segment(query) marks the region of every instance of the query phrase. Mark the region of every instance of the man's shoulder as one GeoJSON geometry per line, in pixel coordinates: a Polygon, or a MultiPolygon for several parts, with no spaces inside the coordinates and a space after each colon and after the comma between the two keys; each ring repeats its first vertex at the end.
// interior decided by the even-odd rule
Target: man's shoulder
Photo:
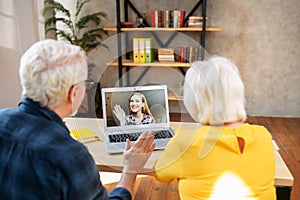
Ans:
{"type": "Polygon", "coordinates": [[[0,116],[10,115],[18,112],[19,111],[15,108],[0,108],[0,116]]]}
{"type": "Polygon", "coordinates": [[[24,119],[24,116],[17,110],[19,109],[13,108],[4,108],[0,109],[0,127],[10,126],[8,125],[12,124],[16,124],[18,123],[18,119],[24,119]]]}
{"type": "Polygon", "coordinates": [[[86,148],[83,145],[71,138],[69,131],[66,127],[62,126],[58,123],[39,116],[32,115],[25,112],[22,112],[17,109],[0,109],[0,130],[4,135],[1,136],[8,142],[13,142],[27,149],[27,151],[36,152],[42,157],[52,159],[63,159],[71,157],[72,153],[69,152],[77,152],[77,154],[86,154],[87,152],[86,148]]]}

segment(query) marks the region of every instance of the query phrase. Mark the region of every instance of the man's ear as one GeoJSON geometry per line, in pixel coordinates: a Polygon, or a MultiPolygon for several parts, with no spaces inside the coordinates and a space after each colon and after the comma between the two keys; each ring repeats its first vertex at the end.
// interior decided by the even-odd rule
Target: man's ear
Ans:
{"type": "Polygon", "coordinates": [[[78,85],[74,85],[70,88],[68,98],[68,101],[72,103],[73,102],[75,97],[77,96],[78,90],[78,85]]]}

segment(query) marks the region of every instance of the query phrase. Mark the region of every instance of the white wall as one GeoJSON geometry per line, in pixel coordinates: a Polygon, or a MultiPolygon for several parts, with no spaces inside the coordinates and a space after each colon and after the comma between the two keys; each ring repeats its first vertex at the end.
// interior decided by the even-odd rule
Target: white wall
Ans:
{"type": "Polygon", "coordinates": [[[0,36],[0,60],[1,64],[0,73],[0,90],[1,94],[0,103],[0,108],[7,107],[16,107],[21,97],[21,90],[18,72],[19,66],[19,61],[22,54],[27,49],[35,42],[39,39],[38,26],[38,19],[36,9],[37,5],[35,0],[24,0],[20,1],[16,0],[12,1],[0,0],[0,25],[1,29],[0,36]]]}

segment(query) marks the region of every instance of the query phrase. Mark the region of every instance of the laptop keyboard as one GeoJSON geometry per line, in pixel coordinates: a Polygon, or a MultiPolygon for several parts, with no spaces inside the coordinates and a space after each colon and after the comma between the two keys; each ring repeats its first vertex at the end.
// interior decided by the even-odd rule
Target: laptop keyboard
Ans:
{"type": "MultiPolygon", "coordinates": [[[[138,133],[131,133],[113,134],[109,135],[109,138],[110,142],[115,143],[122,142],[126,142],[127,137],[131,141],[135,141],[139,138],[138,137],[143,133],[141,132],[138,133]]],[[[155,136],[154,139],[162,139],[171,138],[172,136],[168,130],[165,130],[161,131],[157,131],[153,132],[154,136],[155,136]]]]}

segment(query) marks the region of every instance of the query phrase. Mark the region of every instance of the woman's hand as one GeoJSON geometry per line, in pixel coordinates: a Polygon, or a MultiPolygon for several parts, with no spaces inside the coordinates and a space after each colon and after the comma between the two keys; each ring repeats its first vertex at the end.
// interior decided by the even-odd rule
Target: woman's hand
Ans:
{"type": "Polygon", "coordinates": [[[121,107],[120,105],[115,105],[114,108],[113,113],[117,118],[119,121],[121,126],[124,126],[125,124],[125,115],[126,115],[124,111],[121,107]]]}

